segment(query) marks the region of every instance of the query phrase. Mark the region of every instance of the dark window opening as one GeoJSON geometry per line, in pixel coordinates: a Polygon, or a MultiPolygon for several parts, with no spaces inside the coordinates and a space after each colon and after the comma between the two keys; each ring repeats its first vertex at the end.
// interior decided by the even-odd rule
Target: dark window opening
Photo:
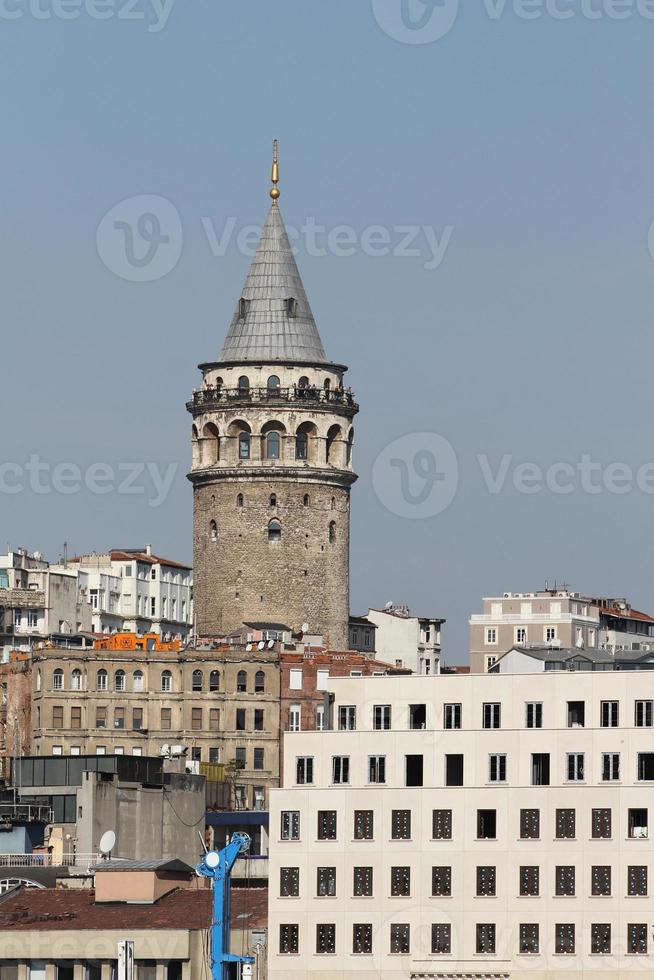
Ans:
{"type": "Polygon", "coordinates": [[[455,754],[451,755],[446,755],[445,759],[446,763],[446,786],[463,786],[464,772],[464,756],[461,754],[455,754]]]}
{"type": "Polygon", "coordinates": [[[477,812],[477,839],[496,839],[496,828],[497,824],[496,817],[496,810],[479,809],[477,812]]]}
{"type": "Polygon", "coordinates": [[[419,787],[423,786],[423,755],[408,755],[405,757],[406,763],[406,776],[405,785],[408,787],[419,787]]]}
{"type": "Polygon", "coordinates": [[[409,706],[409,718],[410,722],[409,727],[413,730],[422,730],[426,728],[426,704],[414,704],[409,706]]]}
{"type": "Polygon", "coordinates": [[[567,718],[567,727],[585,727],[585,702],[581,701],[568,701],[567,704],[568,709],[567,718]]]}
{"type": "Polygon", "coordinates": [[[550,753],[534,753],[532,756],[532,786],[550,786],[550,753]]]}

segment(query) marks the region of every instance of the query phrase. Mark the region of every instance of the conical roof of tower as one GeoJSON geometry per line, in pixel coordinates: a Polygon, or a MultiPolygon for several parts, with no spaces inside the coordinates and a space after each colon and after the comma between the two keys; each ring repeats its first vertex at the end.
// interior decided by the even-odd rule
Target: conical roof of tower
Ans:
{"type": "Polygon", "coordinates": [[[322,363],[327,361],[322,343],[300,275],[277,201],[273,201],[249,272],[241,296],[245,303],[239,301],[220,355],[220,362],[276,361],[322,363]]]}

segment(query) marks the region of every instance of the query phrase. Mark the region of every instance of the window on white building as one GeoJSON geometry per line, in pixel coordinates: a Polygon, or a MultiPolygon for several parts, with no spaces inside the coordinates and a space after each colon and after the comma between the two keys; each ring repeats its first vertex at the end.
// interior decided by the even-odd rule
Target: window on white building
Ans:
{"type": "Polygon", "coordinates": [[[391,730],[391,705],[374,705],[373,712],[373,726],[374,730],[391,730]]]}
{"type": "Polygon", "coordinates": [[[557,627],[545,627],[544,636],[545,642],[549,642],[548,643],[556,641],[557,637],[557,627]]]}
{"type": "Polygon", "coordinates": [[[635,727],[653,727],[653,711],[654,701],[650,700],[639,700],[635,702],[635,727]]]}
{"type": "Polygon", "coordinates": [[[524,627],[517,627],[515,631],[515,643],[518,645],[523,645],[527,640],[527,629],[524,627]]]}
{"type": "Polygon", "coordinates": [[[618,727],[619,721],[619,702],[614,700],[610,701],[601,701],[601,727],[618,727]]]}
{"type": "Polygon", "coordinates": [[[444,704],[444,729],[455,730],[461,729],[462,725],[462,705],[459,703],[444,704]]]}
{"type": "Polygon", "coordinates": [[[349,783],[349,756],[332,756],[332,782],[335,784],[345,784],[349,783]]]}
{"type": "Polygon", "coordinates": [[[543,727],[543,706],[542,702],[530,702],[526,704],[526,728],[530,729],[543,727]]]}
{"type": "Polygon", "coordinates": [[[501,726],[501,703],[485,703],[483,706],[483,729],[499,729],[501,726]]]}
{"type": "Polygon", "coordinates": [[[298,757],[296,760],[296,783],[299,785],[309,785],[313,784],[313,767],[314,761],[313,757],[310,756],[306,757],[298,757]]]}
{"type": "Polygon", "coordinates": [[[566,753],[566,763],[567,781],[584,781],[584,753],[566,753]]]}
{"type": "Polygon", "coordinates": [[[602,781],[619,781],[620,777],[620,753],[602,753],[602,781]]]}
{"type": "Polygon", "coordinates": [[[352,731],[356,730],[356,706],[343,706],[339,706],[339,712],[338,725],[339,731],[352,731]]]}
{"type": "Polygon", "coordinates": [[[491,627],[486,629],[485,638],[485,643],[488,645],[493,645],[497,644],[497,628],[491,627]]]}
{"type": "Polygon", "coordinates": [[[369,756],[368,775],[369,783],[374,784],[384,784],[386,781],[386,766],[385,768],[386,758],[382,754],[381,756],[369,756]]]}
{"type": "Polygon", "coordinates": [[[282,811],[281,816],[281,827],[280,834],[281,840],[300,840],[300,811],[282,811]]]}
{"type": "Polygon", "coordinates": [[[489,781],[493,783],[502,782],[506,782],[507,770],[507,758],[505,754],[491,754],[489,757],[489,781]]]}

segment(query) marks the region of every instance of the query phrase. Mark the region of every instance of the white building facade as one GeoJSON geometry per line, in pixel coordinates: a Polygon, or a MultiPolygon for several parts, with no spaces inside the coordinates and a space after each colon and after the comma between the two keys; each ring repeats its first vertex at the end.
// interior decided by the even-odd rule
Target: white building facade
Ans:
{"type": "Polygon", "coordinates": [[[407,606],[390,603],[382,610],[370,609],[366,617],[375,627],[375,656],[386,663],[402,666],[422,675],[438,674],[440,670],[441,642],[441,628],[445,620],[437,617],[423,617],[413,616],[407,606]]]}
{"type": "Polygon", "coordinates": [[[125,631],[141,634],[153,632],[161,634],[164,638],[185,640],[191,635],[193,619],[192,598],[193,575],[191,567],[156,556],[148,546],[138,550],[116,550],[103,554],[88,554],[71,559],[71,564],[79,570],[80,578],[84,578],[86,595],[92,611],[93,631],[101,633],[125,631]]]}
{"type": "Polygon", "coordinates": [[[285,734],[283,788],[272,792],[270,820],[269,976],[272,980],[442,978],[456,977],[611,978],[651,975],[654,965],[653,850],[649,824],[654,818],[654,688],[647,673],[604,672],[576,674],[552,673],[533,675],[442,675],[426,691],[422,677],[333,679],[332,732],[285,734]]]}

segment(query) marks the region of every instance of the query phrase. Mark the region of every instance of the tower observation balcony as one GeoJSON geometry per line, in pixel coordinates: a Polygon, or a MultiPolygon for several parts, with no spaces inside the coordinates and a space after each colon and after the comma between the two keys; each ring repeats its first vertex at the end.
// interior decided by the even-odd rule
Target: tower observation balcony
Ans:
{"type": "Polygon", "coordinates": [[[237,404],[246,406],[263,404],[275,406],[293,405],[311,407],[323,407],[353,415],[357,413],[359,409],[351,389],[327,389],[314,386],[228,388],[212,386],[207,386],[194,392],[192,400],[186,404],[188,411],[193,414],[199,413],[208,409],[223,409],[237,404]]]}

